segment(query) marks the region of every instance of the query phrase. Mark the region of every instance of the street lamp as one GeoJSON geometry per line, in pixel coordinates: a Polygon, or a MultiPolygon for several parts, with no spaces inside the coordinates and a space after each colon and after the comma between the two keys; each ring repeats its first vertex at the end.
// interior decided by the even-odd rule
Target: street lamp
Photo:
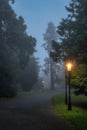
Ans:
{"type": "Polygon", "coordinates": [[[68,74],[68,83],[69,91],[68,104],[68,110],[72,110],[71,97],[71,85],[70,87],[71,83],[70,85],[71,78],[71,74],[72,66],[73,66],[71,62],[68,62],[66,65],[67,70],[68,74]]]}

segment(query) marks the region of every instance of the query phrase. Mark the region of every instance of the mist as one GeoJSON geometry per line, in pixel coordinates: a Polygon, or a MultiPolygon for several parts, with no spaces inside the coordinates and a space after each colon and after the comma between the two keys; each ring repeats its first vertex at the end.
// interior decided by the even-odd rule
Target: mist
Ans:
{"type": "Polygon", "coordinates": [[[87,129],[87,114],[86,110],[87,106],[87,98],[84,97],[87,96],[87,15],[87,4],[86,0],[70,0],[65,1],[63,0],[18,0],[0,0],[0,130],[65,130],[75,130],[75,126],[77,128],[87,129]],[[85,108],[81,110],[79,107],[85,108]],[[71,123],[72,120],[73,126],[71,123]],[[82,124],[82,127],[79,126],[82,124]]]}

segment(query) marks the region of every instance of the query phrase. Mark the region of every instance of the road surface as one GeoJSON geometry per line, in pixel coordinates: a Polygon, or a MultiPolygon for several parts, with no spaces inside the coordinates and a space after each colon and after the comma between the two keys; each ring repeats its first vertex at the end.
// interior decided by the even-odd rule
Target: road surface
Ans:
{"type": "Polygon", "coordinates": [[[74,129],[71,124],[64,119],[60,117],[57,113],[53,108],[51,103],[51,99],[54,94],[55,96],[55,92],[50,92],[52,93],[35,95],[20,98],[16,99],[18,98],[8,100],[0,101],[0,130],[74,130],[74,129]]]}

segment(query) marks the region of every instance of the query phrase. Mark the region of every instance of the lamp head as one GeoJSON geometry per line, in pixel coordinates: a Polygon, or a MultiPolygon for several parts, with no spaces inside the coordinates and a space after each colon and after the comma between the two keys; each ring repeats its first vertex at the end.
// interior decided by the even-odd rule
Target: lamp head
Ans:
{"type": "Polygon", "coordinates": [[[66,65],[67,71],[71,71],[72,70],[72,66],[73,66],[71,62],[68,62],[66,65]]]}

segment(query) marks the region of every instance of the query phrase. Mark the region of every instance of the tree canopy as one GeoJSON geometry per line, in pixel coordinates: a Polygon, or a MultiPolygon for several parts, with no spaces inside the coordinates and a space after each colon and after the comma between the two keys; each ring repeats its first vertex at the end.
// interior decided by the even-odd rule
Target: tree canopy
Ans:
{"type": "MultiPolygon", "coordinates": [[[[68,7],[66,7],[66,9],[68,13],[66,18],[62,18],[61,22],[60,23],[57,28],[57,31],[59,38],[58,42],[53,41],[52,45],[53,43],[54,52],[51,52],[51,57],[56,61],[63,60],[63,61],[67,60],[71,60],[75,62],[76,64],[81,65],[83,69],[82,70],[80,66],[79,68],[82,74],[84,68],[84,66],[86,71],[87,59],[87,21],[87,0],[71,0],[68,7]],[[85,67],[84,65],[85,63],[85,67]]],[[[84,78],[84,76],[83,75],[83,79],[87,77],[87,73],[84,78]]],[[[75,74],[79,76],[81,75],[79,73],[75,74]]],[[[79,80],[77,80],[78,84],[77,86],[79,86],[79,80]]],[[[87,84],[85,84],[86,85],[87,87],[87,84]]],[[[78,76],[74,76],[76,77],[78,76]]],[[[80,83],[81,85],[81,82],[80,83]]]]}
{"type": "MultiPolygon", "coordinates": [[[[17,16],[12,8],[10,3],[8,2],[12,2],[12,5],[15,1],[13,0],[0,0],[0,96],[6,95],[7,96],[11,95],[10,89],[10,87],[13,92],[13,87],[12,89],[13,85],[15,90],[16,90],[15,82],[16,84],[20,82],[21,85],[22,83],[20,80],[22,74],[23,76],[24,71],[29,64],[31,64],[31,60],[33,60],[33,58],[31,58],[36,50],[35,49],[36,43],[36,39],[31,36],[28,35],[26,31],[27,27],[22,16],[17,17],[17,16]],[[8,88],[8,93],[7,91],[8,88]]],[[[36,62],[34,62],[34,67],[37,68],[38,63],[36,62]]],[[[31,88],[32,86],[31,84],[27,86],[31,88]]],[[[31,67],[27,69],[29,69],[33,68],[33,66],[29,66],[31,67]]],[[[29,73],[28,76],[31,77],[31,73],[29,73]]],[[[38,71],[38,69],[35,70],[38,71]]],[[[36,72],[37,74],[39,73],[37,72],[36,72]]],[[[33,83],[35,82],[33,81],[32,81],[33,83]]],[[[23,80],[22,78],[21,80],[23,80]]],[[[34,77],[34,74],[33,75],[34,77]]],[[[32,78],[33,80],[33,77],[32,78]]],[[[37,77],[36,78],[37,80],[37,77]]]]}

